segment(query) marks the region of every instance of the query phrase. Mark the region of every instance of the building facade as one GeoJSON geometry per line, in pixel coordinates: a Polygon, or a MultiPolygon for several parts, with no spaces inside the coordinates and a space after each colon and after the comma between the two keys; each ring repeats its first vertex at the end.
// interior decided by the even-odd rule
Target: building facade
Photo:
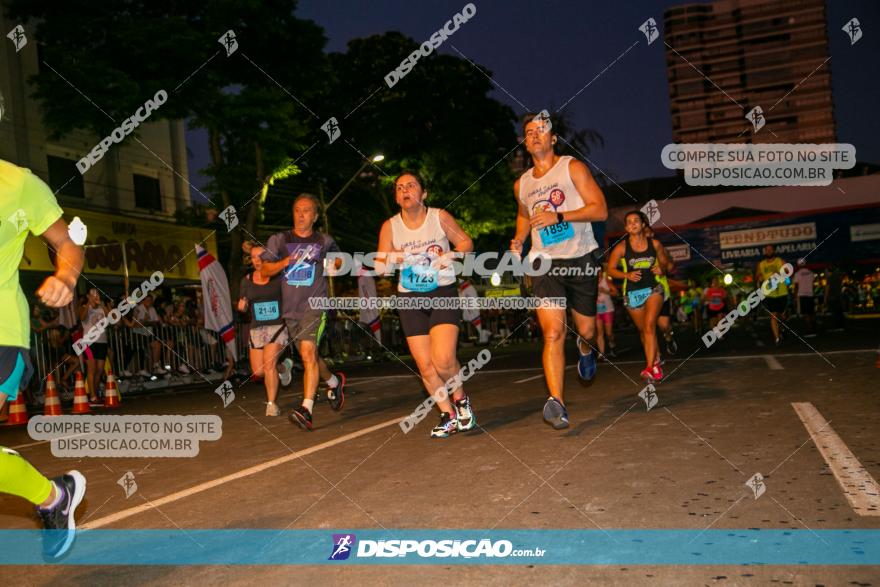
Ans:
{"type": "MultiPolygon", "coordinates": [[[[85,131],[76,131],[59,139],[50,139],[51,131],[43,123],[40,104],[30,96],[35,91],[26,81],[46,66],[40,62],[38,44],[31,27],[24,25],[24,32],[29,42],[17,51],[14,43],[5,37],[0,45],[0,90],[4,97],[4,112],[0,125],[0,158],[30,169],[53,189],[62,207],[74,207],[113,213],[120,212],[137,217],[169,220],[177,210],[191,205],[184,126],[182,120],[159,120],[142,123],[136,131],[143,145],[129,138],[120,145],[111,145],[101,160],[83,174],[76,168],[76,162],[90,152],[101,139],[85,131]]],[[[5,33],[14,29],[19,23],[8,20],[0,9],[0,29],[5,33]]]]}
{"type": "Polygon", "coordinates": [[[688,4],[669,8],[664,14],[664,32],[674,141],[678,143],[760,143],[834,143],[836,134],[833,107],[825,6],[825,0],[722,0],[714,3],[688,4]],[[757,133],[745,117],[755,106],[760,106],[766,123],[757,133]]]}

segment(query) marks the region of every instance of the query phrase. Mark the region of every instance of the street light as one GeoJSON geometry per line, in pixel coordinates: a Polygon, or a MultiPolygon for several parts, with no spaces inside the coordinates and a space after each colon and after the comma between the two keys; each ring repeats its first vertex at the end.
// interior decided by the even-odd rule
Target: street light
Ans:
{"type": "MultiPolygon", "coordinates": [[[[377,163],[383,161],[386,157],[382,154],[376,154],[369,159],[364,161],[364,162],[354,175],[350,178],[330,201],[324,206],[325,220],[326,222],[326,211],[345,191],[351,184],[363,171],[367,166],[373,163],[377,163]]],[[[326,223],[325,228],[326,230],[326,223]]]]}

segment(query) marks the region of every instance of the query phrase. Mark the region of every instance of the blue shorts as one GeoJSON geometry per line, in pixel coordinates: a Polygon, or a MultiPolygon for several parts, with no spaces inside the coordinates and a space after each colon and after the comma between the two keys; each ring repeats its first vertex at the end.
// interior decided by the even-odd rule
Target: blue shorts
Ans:
{"type": "Polygon", "coordinates": [[[12,402],[17,399],[20,388],[26,386],[33,372],[33,368],[30,362],[30,358],[26,349],[15,347],[0,347],[0,392],[8,396],[12,402]]]}

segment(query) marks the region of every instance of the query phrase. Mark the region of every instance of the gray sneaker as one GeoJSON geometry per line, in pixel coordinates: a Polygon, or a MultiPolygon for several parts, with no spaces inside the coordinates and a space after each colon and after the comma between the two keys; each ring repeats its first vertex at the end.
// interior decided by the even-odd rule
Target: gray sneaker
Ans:
{"type": "Polygon", "coordinates": [[[567,410],[557,399],[550,397],[545,404],[543,411],[543,417],[545,422],[557,430],[563,429],[569,427],[569,422],[567,410]]]}
{"type": "Polygon", "coordinates": [[[265,415],[269,417],[275,417],[280,415],[281,413],[280,407],[273,402],[268,402],[267,404],[266,411],[265,415]]]}
{"type": "Polygon", "coordinates": [[[278,372],[281,385],[285,387],[290,385],[292,377],[292,368],[293,362],[290,358],[286,358],[279,366],[278,372]]]}

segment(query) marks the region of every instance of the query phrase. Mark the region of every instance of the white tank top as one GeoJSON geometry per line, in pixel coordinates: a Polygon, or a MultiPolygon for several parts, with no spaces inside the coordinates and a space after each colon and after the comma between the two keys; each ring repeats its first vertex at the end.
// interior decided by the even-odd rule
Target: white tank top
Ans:
{"type": "MultiPolygon", "coordinates": [[[[99,307],[97,308],[89,307],[86,315],[82,322],[83,332],[86,333],[100,321],[105,315],[103,308],[99,307]]],[[[108,341],[106,330],[103,330],[95,342],[100,343],[107,343],[108,341]]]]}
{"type": "MultiPolygon", "coordinates": [[[[450,244],[440,222],[438,208],[428,208],[426,218],[420,227],[414,230],[407,228],[399,213],[391,218],[392,244],[395,250],[403,251],[405,255],[403,268],[398,286],[398,292],[427,291],[408,288],[403,283],[406,279],[404,272],[409,267],[429,267],[434,260],[450,250],[450,244]]],[[[454,267],[450,266],[437,272],[435,281],[438,287],[454,284],[456,280],[454,267]]]]}
{"type": "MultiPolygon", "coordinates": [[[[563,212],[579,209],[585,205],[570,176],[569,169],[572,156],[562,156],[546,174],[539,178],[534,177],[534,166],[520,176],[518,197],[531,216],[540,211],[563,212]]],[[[531,233],[532,241],[529,259],[533,259],[536,254],[540,252],[554,259],[565,259],[578,258],[598,248],[590,222],[566,222],[546,227],[540,230],[532,229],[531,233]]]]}

